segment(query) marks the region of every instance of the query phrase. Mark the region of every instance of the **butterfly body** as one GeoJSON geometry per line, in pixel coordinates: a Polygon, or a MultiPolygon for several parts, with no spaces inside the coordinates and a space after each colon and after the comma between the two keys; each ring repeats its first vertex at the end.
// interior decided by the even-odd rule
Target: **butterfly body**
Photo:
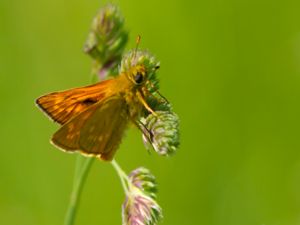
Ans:
{"type": "Polygon", "coordinates": [[[145,68],[141,65],[132,67],[130,71],[121,74],[115,78],[107,80],[88,86],[60,92],[56,92],[45,95],[37,99],[36,104],[51,118],[63,126],[54,134],[51,141],[56,146],[65,151],[72,152],[79,151],[84,154],[99,157],[104,160],[111,160],[113,157],[121,141],[123,135],[130,121],[135,122],[144,108],[150,109],[145,100],[147,93],[144,91],[147,80],[147,74],[145,68]]]}

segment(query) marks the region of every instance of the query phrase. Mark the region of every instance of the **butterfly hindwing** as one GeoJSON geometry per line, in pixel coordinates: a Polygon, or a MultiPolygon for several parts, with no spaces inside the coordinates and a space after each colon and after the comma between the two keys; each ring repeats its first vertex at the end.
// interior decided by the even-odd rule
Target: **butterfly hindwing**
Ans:
{"type": "Polygon", "coordinates": [[[78,150],[86,154],[98,156],[105,160],[111,160],[120,143],[128,122],[126,103],[122,97],[115,96],[95,104],[66,123],[54,134],[52,141],[54,144],[63,149],[69,151],[74,151],[78,150]]]}
{"type": "Polygon", "coordinates": [[[62,126],[53,136],[51,140],[53,144],[62,149],[68,151],[74,151],[79,150],[79,141],[81,133],[81,130],[83,126],[99,106],[99,105],[95,104],[86,110],[82,112],[78,115],[74,117],[63,125],[62,126]]]}
{"type": "Polygon", "coordinates": [[[111,160],[120,143],[128,123],[128,116],[126,104],[125,100],[121,97],[112,97],[105,102],[102,107],[95,111],[95,112],[86,122],[83,126],[81,131],[82,133],[79,140],[79,145],[82,151],[93,154],[99,154],[102,159],[107,160],[111,160]]]}

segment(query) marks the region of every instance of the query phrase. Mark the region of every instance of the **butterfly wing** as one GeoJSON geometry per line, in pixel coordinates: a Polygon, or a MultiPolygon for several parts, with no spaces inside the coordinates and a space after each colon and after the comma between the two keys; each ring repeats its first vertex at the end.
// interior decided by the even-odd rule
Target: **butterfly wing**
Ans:
{"type": "Polygon", "coordinates": [[[115,79],[110,79],[96,84],[80,88],[77,88],[65,91],[52,93],[42,96],[36,100],[37,105],[51,118],[56,122],[60,124],[64,124],[72,118],[82,112],[86,110],[90,106],[95,104],[101,100],[107,98],[111,93],[111,86],[115,79]]]}
{"type": "Polygon", "coordinates": [[[124,132],[128,123],[127,105],[123,97],[115,96],[107,99],[103,102],[97,103],[64,124],[54,135],[52,139],[53,144],[67,151],[80,151],[85,154],[97,156],[104,160],[112,160],[113,157],[121,141],[124,132]]]}

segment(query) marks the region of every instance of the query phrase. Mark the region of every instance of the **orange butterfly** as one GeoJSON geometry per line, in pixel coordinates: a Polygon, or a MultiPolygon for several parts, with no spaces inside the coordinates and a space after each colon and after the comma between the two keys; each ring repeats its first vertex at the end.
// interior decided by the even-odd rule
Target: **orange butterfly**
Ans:
{"type": "MultiPolygon", "coordinates": [[[[104,160],[112,160],[115,153],[121,141],[124,132],[128,125],[129,121],[131,121],[140,128],[137,120],[145,108],[149,113],[155,114],[146,101],[147,97],[151,95],[148,86],[150,82],[149,76],[155,72],[159,67],[147,67],[144,63],[131,66],[127,71],[114,78],[97,83],[89,86],[58,92],[51,93],[40,97],[36,100],[37,105],[50,117],[63,126],[54,134],[51,141],[56,146],[66,151],[71,152],[79,151],[83,154],[97,156],[104,160]]],[[[132,52],[134,58],[137,52],[132,52]]],[[[146,129],[142,129],[144,133],[146,129]]]]}

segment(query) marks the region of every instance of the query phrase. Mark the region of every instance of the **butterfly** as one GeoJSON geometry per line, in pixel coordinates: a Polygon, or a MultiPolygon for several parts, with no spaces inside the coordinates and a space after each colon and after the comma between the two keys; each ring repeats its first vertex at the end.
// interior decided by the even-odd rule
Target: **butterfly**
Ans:
{"type": "MultiPolygon", "coordinates": [[[[146,128],[141,129],[139,118],[144,110],[156,116],[155,111],[151,108],[147,102],[147,98],[152,95],[149,89],[150,77],[159,68],[158,64],[154,67],[150,67],[143,63],[136,63],[116,77],[87,86],[59,92],[54,92],[40,97],[36,100],[36,104],[52,119],[56,122],[62,125],[59,130],[55,132],[51,140],[52,144],[65,151],[70,152],[74,152],[78,151],[86,155],[99,157],[103,160],[108,161],[112,160],[121,142],[124,133],[130,122],[134,123],[143,132],[150,132],[146,128]]],[[[132,52],[132,57],[136,57],[136,52],[132,52]]],[[[146,136],[151,137],[149,133],[146,136]]]]}

